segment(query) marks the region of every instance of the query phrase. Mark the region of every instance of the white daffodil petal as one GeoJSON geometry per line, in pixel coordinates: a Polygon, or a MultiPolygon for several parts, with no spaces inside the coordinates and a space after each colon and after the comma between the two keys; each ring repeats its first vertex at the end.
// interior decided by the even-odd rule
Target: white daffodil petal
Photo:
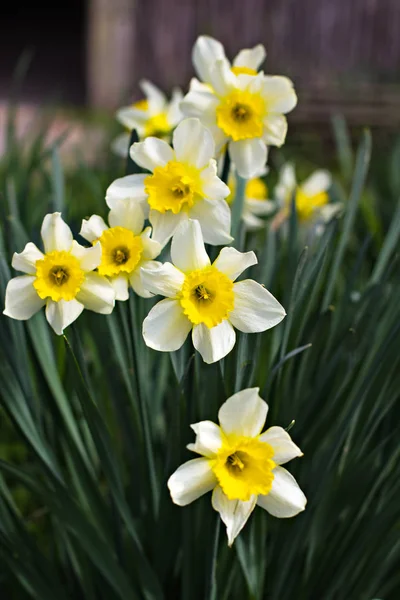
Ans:
{"type": "Polygon", "coordinates": [[[192,326],[191,322],[184,314],[179,301],[168,298],[157,303],[150,311],[143,323],[143,335],[146,345],[158,351],[173,351],[177,350],[183,345],[192,326]]]}
{"type": "Polygon", "coordinates": [[[197,325],[193,328],[192,337],[193,344],[196,350],[201,354],[203,361],[209,364],[219,361],[229,353],[235,345],[236,337],[235,331],[229,321],[225,320],[218,325],[210,329],[206,325],[202,324],[197,325]]]}
{"type": "Polygon", "coordinates": [[[147,195],[145,191],[144,181],[148,174],[135,174],[133,175],[128,175],[124,177],[116,179],[108,188],[106,192],[106,202],[109,208],[113,209],[117,201],[124,200],[135,200],[140,203],[145,201],[147,199],[147,195]]]}
{"type": "Polygon", "coordinates": [[[156,86],[148,80],[142,79],[139,84],[148,101],[150,107],[150,111],[153,115],[159,113],[163,111],[167,102],[167,99],[164,93],[156,86]]]}
{"type": "Polygon", "coordinates": [[[143,168],[153,172],[156,167],[167,165],[166,164],[170,161],[174,160],[174,152],[167,142],[158,138],[152,137],[148,137],[142,142],[138,142],[133,144],[130,149],[130,155],[133,161],[143,168]]]}
{"type": "Polygon", "coordinates": [[[103,218],[97,215],[93,215],[87,220],[83,218],[81,227],[80,234],[84,239],[92,243],[93,242],[100,238],[102,234],[108,227],[104,221],[103,218]]]}
{"type": "Polygon", "coordinates": [[[305,509],[307,499],[294,478],[286,469],[278,466],[273,471],[274,478],[271,491],[268,495],[260,495],[257,500],[257,504],[266,510],[272,515],[279,518],[288,518],[296,515],[305,509]]]}
{"type": "Polygon", "coordinates": [[[29,242],[21,253],[14,253],[12,259],[12,267],[17,270],[29,274],[36,274],[36,261],[43,259],[44,255],[33,243],[29,242]]]}
{"type": "Polygon", "coordinates": [[[170,211],[164,213],[154,210],[150,210],[149,218],[152,228],[152,239],[158,242],[162,248],[165,246],[174,234],[180,222],[187,219],[187,213],[175,214],[170,211]]]}
{"type": "Polygon", "coordinates": [[[142,242],[143,246],[142,255],[142,259],[148,260],[152,260],[158,256],[161,251],[161,247],[160,243],[153,239],[150,239],[151,227],[147,227],[140,235],[142,242]]]}
{"type": "Polygon", "coordinates": [[[222,436],[220,427],[211,421],[204,421],[190,425],[196,434],[196,438],[195,443],[189,445],[189,449],[210,458],[215,455],[222,445],[222,436]]]}
{"type": "Polygon", "coordinates": [[[176,230],[171,243],[171,256],[173,264],[179,269],[184,272],[189,272],[194,270],[203,268],[211,264],[205,249],[200,223],[194,220],[189,219],[181,222],[179,226],[176,230]]]}
{"type": "Polygon", "coordinates": [[[244,211],[242,215],[242,219],[246,229],[251,230],[256,230],[261,228],[264,227],[265,223],[263,220],[258,217],[254,215],[249,211],[244,211]]]}
{"type": "Polygon", "coordinates": [[[130,139],[130,135],[127,131],[115,137],[111,144],[111,151],[122,158],[127,158],[129,151],[130,139]]]}
{"type": "MultiPolygon", "coordinates": [[[[144,298],[149,298],[153,296],[153,294],[143,286],[142,278],[141,277],[140,268],[137,268],[129,277],[129,281],[130,285],[136,294],[144,298]]],[[[152,268],[150,266],[153,261],[148,261],[143,264],[148,265],[148,268],[152,268]]]]}
{"type": "Polygon", "coordinates": [[[68,225],[64,221],[61,216],[61,213],[56,212],[51,214],[47,214],[44,218],[41,230],[41,235],[46,253],[54,251],[69,251],[71,247],[73,238],[72,233],[68,225]]]}
{"type": "Polygon", "coordinates": [[[221,519],[226,527],[228,541],[228,545],[231,546],[237,536],[243,528],[255,507],[257,498],[258,497],[254,495],[246,502],[238,500],[229,500],[222,490],[220,486],[216,486],[212,495],[212,506],[220,515],[221,519]]]}
{"type": "Polygon", "coordinates": [[[74,240],[72,244],[71,253],[74,256],[79,260],[81,269],[84,271],[92,271],[99,266],[101,261],[102,251],[101,245],[99,242],[95,243],[92,247],[88,248],[83,247],[74,240]]]}
{"type": "Polygon", "coordinates": [[[140,234],[144,225],[144,216],[143,211],[139,203],[131,199],[129,200],[120,200],[115,202],[113,208],[109,211],[108,220],[111,227],[122,227],[131,231],[136,235],[140,234]]]}
{"type": "Polygon", "coordinates": [[[147,265],[141,268],[141,276],[144,287],[154,294],[172,298],[176,297],[179,293],[184,282],[185,277],[183,273],[170,263],[167,262],[163,264],[154,261],[154,265],[149,269],[147,265]]]}
{"type": "Polygon", "coordinates": [[[207,459],[203,458],[197,458],[187,462],[182,465],[172,474],[167,483],[173,502],[180,506],[184,506],[192,502],[214,488],[217,484],[217,480],[211,468],[207,459]]]}
{"type": "Polygon", "coordinates": [[[227,247],[222,249],[214,263],[213,263],[215,267],[229,277],[233,282],[244,270],[258,263],[257,258],[253,251],[243,253],[231,247],[227,247]]]}
{"type": "Polygon", "coordinates": [[[190,211],[189,216],[193,219],[199,221],[201,228],[204,241],[209,244],[218,245],[228,244],[232,242],[233,238],[230,234],[231,224],[231,212],[228,204],[223,200],[211,201],[205,199],[196,203],[190,211]]]}
{"type": "Polygon", "coordinates": [[[266,117],[263,122],[264,128],[263,135],[263,139],[266,144],[281,147],[285,141],[286,136],[288,127],[286,117],[280,114],[271,114],[266,117]]]}
{"type": "MultiPolygon", "coordinates": [[[[126,106],[121,108],[116,112],[115,116],[118,122],[125,127],[130,131],[139,127],[143,127],[148,117],[147,112],[142,110],[138,109],[131,105],[132,106],[126,106]]],[[[130,133],[125,133],[127,140],[126,153],[128,153],[128,146],[130,139],[130,133]]]]}
{"type": "Polygon", "coordinates": [[[26,320],[30,318],[44,306],[45,302],[38,295],[33,285],[36,278],[35,276],[26,275],[13,278],[8,283],[5,295],[5,307],[3,314],[14,319],[21,320],[26,320]]]}
{"type": "Polygon", "coordinates": [[[76,297],[78,301],[84,305],[86,309],[102,314],[110,314],[114,308],[115,300],[115,293],[113,287],[106,278],[101,276],[96,273],[87,273],[79,291],[76,297]]]}
{"type": "Polygon", "coordinates": [[[203,169],[213,157],[215,153],[215,146],[213,138],[211,134],[201,123],[199,119],[195,118],[186,118],[178,125],[173,134],[173,146],[177,160],[194,166],[198,169],[203,169]]]}
{"type": "Polygon", "coordinates": [[[211,89],[209,85],[201,82],[196,78],[194,77],[190,80],[189,87],[189,91],[200,92],[205,92],[210,93],[211,89]]]}
{"type": "Polygon", "coordinates": [[[247,209],[253,214],[262,216],[265,215],[269,215],[273,213],[277,208],[275,203],[269,200],[261,200],[246,198],[245,209],[247,209]]]}
{"type": "Polygon", "coordinates": [[[325,170],[317,170],[302,183],[301,188],[304,193],[308,196],[313,196],[318,194],[322,192],[326,192],[332,184],[332,178],[329,172],[325,170]]]}
{"type": "Polygon", "coordinates": [[[65,328],[66,328],[79,317],[85,307],[77,299],[69,300],[71,301],[60,300],[56,302],[49,299],[46,305],[46,319],[54,331],[58,335],[62,335],[65,328]]]}
{"type": "Polygon", "coordinates": [[[234,310],[229,314],[229,319],[236,328],[245,333],[252,333],[264,331],[277,325],[285,317],[286,313],[282,306],[266,288],[252,280],[245,280],[234,284],[234,310]]]}
{"type": "Polygon", "coordinates": [[[210,84],[217,95],[224,96],[237,87],[237,79],[235,75],[231,70],[229,62],[225,59],[220,59],[215,62],[210,69],[210,84]]]}
{"type": "Polygon", "coordinates": [[[225,58],[225,52],[223,46],[220,42],[209,36],[203,36],[198,37],[194,45],[192,53],[192,60],[195,71],[201,80],[206,83],[211,83],[210,70],[211,66],[218,60],[225,58]]]}
{"type": "Polygon", "coordinates": [[[250,179],[256,176],[260,169],[264,167],[267,159],[267,148],[264,141],[260,138],[253,138],[229,143],[229,153],[239,175],[246,179],[250,179]]]}
{"type": "Polygon", "coordinates": [[[206,199],[215,200],[225,199],[231,193],[229,187],[217,176],[217,163],[213,158],[207,167],[202,170],[200,176],[201,179],[202,193],[206,199]]]}
{"type": "Polygon", "coordinates": [[[304,455],[301,451],[291,439],[290,435],[281,427],[277,426],[273,426],[260,435],[259,440],[267,443],[273,448],[274,452],[273,461],[279,465],[283,464],[295,458],[304,455]]]}
{"type": "Polygon", "coordinates": [[[268,411],[268,405],[259,395],[259,387],[242,390],[233,395],[224,402],[219,410],[218,417],[222,431],[226,434],[235,434],[239,436],[254,437],[260,434],[265,423],[268,411]]]}
{"type": "Polygon", "coordinates": [[[200,119],[202,123],[208,126],[209,122],[216,124],[216,109],[220,101],[209,88],[202,87],[204,88],[190,91],[184,98],[181,103],[180,107],[183,114],[189,117],[196,117],[200,119]]]}
{"type": "Polygon", "coordinates": [[[179,123],[182,119],[183,115],[180,109],[180,104],[183,98],[183,92],[178,88],[174,88],[172,92],[172,96],[167,111],[167,120],[169,124],[173,127],[179,123]]]}
{"type": "Polygon", "coordinates": [[[110,279],[109,281],[112,286],[114,290],[115,296],[115,300],[124,301],[128,300],[129,296],[129,291],[128,278],[124,275],[120,275],[110,279]]]}
{"type": "Polygon", "coordinates": [[[270,112],[275,113],[280,113],[285,114],[293,110],[297,103],[297,97],[293,87],[293,83],[288,78],[281,76],[264,76],[262,81],[263,95],[268,106],[270,112]]]}
{"type": "Polygon", "coordinates": [[[266,52],[265,47],[261,44],[257,44],[254,48],[241,50],[235,58],[232,65],[239,67],[246,67],[257,71],[266,57],[266,52]]]}

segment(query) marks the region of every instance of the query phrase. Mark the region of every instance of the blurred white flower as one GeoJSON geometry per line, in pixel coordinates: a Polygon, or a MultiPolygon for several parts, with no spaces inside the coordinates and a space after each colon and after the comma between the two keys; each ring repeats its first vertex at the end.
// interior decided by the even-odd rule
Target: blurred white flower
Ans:
{"type": "Polygon", "coordinates": [[[251,333],[264,331],[277,325],[285,316],[285,310],[280,304],[263,286],[252,280],[234,282],[244,270],[258,262],[254,252],[242,253],[231,247],[223,248],[212,265],[205,249],[199,221],[187,220],[180,224],[172,240],[171,249],[172,264],[167,262],[156,269],[141,269],[143,286],[154,294],[167,297],[153,307],[143,323],[143,337],[148,346],[159,351],[174,351],[181,348],[191,330],[193,344],[207,364],[216,362],[228,354],[234,346],[236,338],[234,327],[246,333],[251,333]]]}
{"type": "Polygon", "coordinates": [[[275,197],[279,211],[270,226],[276,229],[286,221],[290,213],[292,198],[295,193],[296,210],[298,218],[301,223],[315,226],[316,233],[322,233],[325,224],[335,215],[340,211],[342,207],[341,203],[330,203],[328,191],[332,183],[332,178],[329,172],[325,170],[317,170],[301,183],[297,182],[294,166],[288,162],[281,168],[278,182],[275,189],[275,197]]]}
{"type": "MultiPolygon", "coordinates": [[[[275,210],[275,204],[268,199],[269,192],[268,188],[262,177],[269,171],[265,167],[258,175],[258,176],[247,181],[245,185],[243,210],[242,213],[242,219],[247,229],[252,230],[256,230],[265,226],[265,221],[258,217],[269,215],[275,210]]],[[[234,202],[236,191],[236,180],[234,171],[232,169],[228,181],[228,186],[231,192],[230,196],[226,200],[230,206],[234,202]]]]}
{"type": "Polygon", "coordinates": [[[59,213],[45,215],[41,230],[41,234],[45,251],[44,255],[33,243],[28,243],[23,251],[13,255],[12,266],[27,275],[15,277],[7,284],[4,314],[18,320],[26,320],[30,318],[44,306],[46,307],[46,318],[56,334],[61,335],[66,327],[76,320],[84,308],[103,314],[111,314],[115,301],[115,292],[107,279],[93,272],[101,262],[102,251],[99,242],[90,248],[85,248],[73,240],[71,231],[59,213]]]}
{"type": "Polygon", "coordinates": [[[145,96],[145,98],[129,106],[124,107],[118,110],[116,114],[117,120],[124,126],[127,131],[116,137],[112,144],[112,148],[115,153],[123,157],[127,157],[129,148],[130,134],[133,129],[137,131],[139,138],[143,139],[149,136],[158,137],[170,142],[172,131],[183,117],[179,107],[183,95],[179,87],[173,90],[170,102],[164,93],[152,83],[146,80],[142,80],[139,84],[145,96]]]}
{"type": "Polygon", "coordinates": [[[228,205],[224,199],[229,195],[229,188],[218,178],[216,162],[213,157],[215,153],[215,146],[211,133],[196,119],[184,119],[173,132],[173,148],[164,141],[153,137],[148,138],[143,142],[133,144],[130,151],[132,159],[143,168],[149,170],[152,174],[140,174],[127,176],[114,181],[108,189],[106,195],[106,201],[111,209],[117,199],[134,198],[140,203],[153,228],[153,236],[163,247],[173,235],[180,222],[192,218],[197,219],[200,223],[205,241],[211,244],[228,244],[233,240],[230,234],[231,212],[228,205]]]}
{"type": "Polygon", "coordinates": [[[161,250],[160,244],[154,240],[150,239],[151,227],[144,228],[144,214],[139,204],[133,200],[128,201],[120,200],[115,202],[113,207],[108,216],[109,228],[100,216],[94,214],[87,220],[83,220],[80,235],[91,243],[100,242],[102,250],[102,258],[97,270],[99,274],[108,278],[115,291],[116,300],[127,300],[129,296],[129,284],[137,294],[143,297],[149,297],[153,295],[144,289],[141,280],[140,271],[141,267],[151,268],[160,264],[152,260],[157,257],[161,250]]]}
{"type": "Polygon", "coordinates": [[[240,73],[236,75],[225,58],[209,63],[208,75],[210,84],[204,85],[193,79],[190,90],[181,103],[181,110],[186,116],[198,117],[213,135],[218,153],[227,144],[231,159],[241,177],[248,179],[255,177],[266,164],[268,145],[281,146],[285,140],[287,129],[286,113],[290,112],[296,105],[297,99],[292,83],[288,78],[279,76],[266,76],[261,72],[256,75],[240,73]]]}
{"type": "Polygon", "coordinates": [[[280,466],[296,457],[302,456],[301,450],[294,444],[289,435],[283,428],[274,426],[261,433],[267,416],[268,404],[259,397],[259,388],[251,388],[240,391],[229,398],[221,407],[218,414],[219,425],[209,421],[204,421],[191,425],[196,435],[195,444],[188,444],[188,449],[203,456],[187,462],[180,466],[167,481],[173,502],[181,506],[185,506],[213,489],[212,504],[226,526],[228,541],[230,546],[243,528],[256,505],[268,511],[271,515],[281,518],[293,517],[305,509],[307,500],[294,478],[287,470],[280,466]]]}

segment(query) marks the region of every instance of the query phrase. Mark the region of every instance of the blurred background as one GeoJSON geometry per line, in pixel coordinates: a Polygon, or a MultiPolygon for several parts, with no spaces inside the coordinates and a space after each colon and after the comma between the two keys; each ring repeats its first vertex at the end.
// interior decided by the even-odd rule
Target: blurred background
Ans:
{"type": "Polygon", "coordinates": [[[268,51],[265,72],[272,74],[285,74],[293,79],[299,96],[299,105],[290,117],[295,133],[304,126],[315,126],[323,136],[332,113],[342,112],[350,126],[368,125],[386,134],[400,126],[400,0],[70,0],[61,6],[22,0],[18,2],[3,2],[0,11],[0,119],[3,124],[6,103],[14,84],[16,64],[28,66],[17,96],[23,105],[19,115],[20,131],[30,123],[38,105],[48,104],[61,108],[61,121],[52,125],[58,131],[65,120],[75,120],[85,108],[97,109],[90,114],[112,114],[117,105],[140,98],[138,79],[147,77],[166,90],[177,84],[185,90],[193,73],[191,62],[191,49],[198,34],[208,34],[220,40],[231,58],[241,49],[262,42],[268,51]]]}

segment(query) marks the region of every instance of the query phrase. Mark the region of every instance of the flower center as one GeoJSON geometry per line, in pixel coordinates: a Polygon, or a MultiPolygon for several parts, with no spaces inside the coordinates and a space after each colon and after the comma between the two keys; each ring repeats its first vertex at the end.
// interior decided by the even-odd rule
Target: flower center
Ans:
{"type": "Polygon", "coordinates": [[[44,258],[36,262],[36,278],[33,284],[40,298],[44,299],[49,298],[57,302],[62,299],[68,301],[74,299],[79,291],[81,285],[84,280],[84,272],[80,266],[79,260],[67,251],[54,251],[45,255],[44,258]]]}
{"type": "Polygon", "coordinates": [[[180,302],[185,314],[193,324],[197,324],[204,323],[207,327],[212,328],[228,318],[229,313],[234,309],[234,302],[233,283],[227,276],[219,271],[213,266],[209,266],[205,268],[193,271],[186,276],[181,292],[180,298],[180,302]]]}
{"type": "Polygon", "coordinates": [[[168,120],[166,113],[162,112],[151,117],[146,121],[145,126],[145,135],[146,137],[150,136],[162,138],[169,134],[171,130],[171,126],[168,120]]]}
{"type": "Polygon", "coordinates": [[[235,141],[263,136],[263,119],[266,113],[266,109],[264,101],[260,94],[247,91],[236,90],[222,98],[220,103],[216,110],[217,116],[217,124],[224,133],[235,141]]]}
{"type": "Polygon", "coordinates": [[[114,263],[117,265],[121,265],[126,263],[129,259],[130,257],[130,253],[128,248],[126,247],[118,247],[114,249],[113,254],[114,263]]]}
{"type": "MultiPolygon", "coordinates": [[[[296,191],[296,208],[298,216],[301,221],[306,221],[314,216],[315,212],[323,206],[329,202],[329,198],[328,194],[324,191],[311,196],[306,194],[299,186],[296,191]]],[[[287,201],[288,207],[290,210],[291,195],[289,195],[287,201]]]]}
{"type": "MultiPolygon", "coordinates": [[[[244,194],[246,199],[257,200],[266,200],[268,196],[268,189],[266,185],[261,178],[254,178],[247,181],[244,194]]],[[[228,178],[228,186],[230,190],[230,195],[225,199],[230,205],[234,201],[236,192],[236,181],[233,175],[228,178]]]]}
{"type": "Polygon", "coordinates": [[[69,274],[67,269],[65,267],[61,266],[55,266],[50,272],[50,276],[53,280],[55,284],[55,285],[59,286],[63,285],[67,282],[69,278],[69,274]]]}
{"type": "Polygon", "coordinates": [[[247,74],[248,75],[257,75],[257,71],[249,67],[243,66],[233,66],[232,65],[231,70],[235,75],[247,74]]]}
{"type": "Polygon", "coordinates": [[[222,445],[215,458],[210,459],[210,465],[214,472],[223,491],[228,498],[246,501],[254,494],[266,495],[270,492],[274,476],[272,472],[276,465],[272,459],[274,454],[273,448],[269,444],[262,442],[257,438],[238,436],[232,434],[224,436],[222,445]]]}
{"type": "Polygon", "coordinates": [[[147,111],[149,107],[149,104],[147,99],[142,99],[132,104],[132,108],[143,111],[147,111]]]}
{"type": "Polygon", "coordinates": [[[194,167],[177,161],[171,161],[162,167],[156,167],[153,174],[146,177],[144,182],[149,204],[152,209],[164,213],[168,210],[175,214],[190,209],[202,193],[202,188],[200,175],[200,171],[194,167]]]}
{"type": "Polygon", "coordinates": [[[122,274],[130,275],[137,267],[140,261],[143,250],[143,244],[140,236],[135,236],[132,231],[122,227],[114,227],[104,231],[99,239],[102,249],[102,259],[98,269],[99,274],[103,276],[113,277],[122,274]]]}

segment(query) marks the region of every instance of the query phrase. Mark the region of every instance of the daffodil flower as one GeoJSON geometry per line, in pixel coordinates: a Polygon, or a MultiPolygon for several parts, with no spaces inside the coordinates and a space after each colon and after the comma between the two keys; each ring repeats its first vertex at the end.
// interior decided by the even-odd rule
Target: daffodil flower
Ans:
{"type": "Polygon", "coordinates": [[[264,46],[259,44],[253,48],[241,50],[234,59],[232,67],[226,56],[224,48],[220,42],[209,36],[199,36],[194,44],[192,55],[192,61],[197,74],[202,82],[206,84],[212,85],[213,80],[212,69],[217,60],[221,60],[225,61],[228,67],[237,75],[241,74],[256,75],[259,68],[263,62],[266,56],[266,52],[264,46]]]}
{"type": "Polygon", "coordinates": [[[56,213],[45,215],[41,230],[45,253],[41,252],[33,243],[28,243],[21,253],[14,253],[12,261],[13,268],[27,274],[11,279],[7,286],[4,314],[18,320],[26,320],[30,318],[44,306],[46,307],[46,318],[56,334],[61,335],[66,327],[78,318],[84,308],[103,314],[111,314],[115,301],[115,292],[110,283],[103,277],[93,272],[101,262],[102,250],[99,242],[91,248],[85,248],[73,240],[71,230],[63,220],[60,213],[56,213]]]}
{"type": "Polygon", "coordinates": [[[342,207],[341,203],[330,203],[328,191],[332,183],[332,179],[330,173],[325,170],[317,170],[304,181],[300,185],[297,181],[294,166],[288,162],[281,168],[278,182],[275,191],[275,196],[279,210],[270,226],[276,229],[286,221],[290,213],[290,209],[293,196],[295,194],[296,211],[299,221],[303,224],[314,225],[318,227],[324,224],[340,211],[342,207]]]}
{"type": "Polygon", "coordinates": [[[267,158],[267,145],[281,146],[284,142],[287,130],[286,114],[296,106],[297,98],[292,83],[288,78],[280,76],[267,76],[262,72],[252,75],[242,73],[237,75],[229,67],[226,60],[217,60],[209,70],[211,88],[194,82],[181,104],[181,110],[186,116],[198,117],[214,136],[218,153],[227,143],[230,156],[240,176],[247,179],[254,177],[265,165],[267,158]]]}
{"type": "Polygon", "coordinates": [[[235,281],[244,270],[258,262],[254,252],[242,253],[231,247],[223,248],[212,265],[205,250],[201,229],[197,221],[189,220],[181,223],[172,240],[171,247],[172,264],[168,262],[153,270],[141,269],[143,286],[153,293],[167,297],[153,307],[143,323],[143,336],[147,346],[160,351],[174,351],[181,348],[191,330],[193,344],[207,364],[216,362],[228,354],[234,347],[236,336],[234,327],[241,331],[248,333],[264,331],[278,324],[285,317],[285,311],[278,301],[262,286],[253,280],[235,281]]]}
{"type": "Polygon", "coordinates": [[[296,457],[302,456],[301,450],[294,444],[289,435],[282,427],[274,426],[261,433],[267,417],[268,404],[259,397],[259,388],[251,388],[240,391],[229,398],[221,407],[218,414],[219,425],[209,421],[204,421],[191,425],[196,435],[195,443],[187,446],[190,450],[202,456],[189,461],[180,466],[169,479],[168,484],[173,502],[180,506],[184,506],[192,502],[204,494],[212,490],[212,506],[219,514],[226,527],[229,545],[231,545],[246,523],[256,504],[274,516],[281,518],[293,517],[305,509],[307,500],[294,478],[282,465],[296,457]]]}
{"type": "Polygon", "coordinates": [[[214,159],[215,145],[210,132],[196,119],[186,119],[179,124],[173,135],[173,148],[164,141],[153,137],[148,138],[143,142],[133,144],[130,151],[132,160],[152,173],[131,175],[115,180],[108,189],[106,195],[106,200],[110,207],[114,199],[133,198],[140,203],[153,228],[153,237],[163,246],[169,241],[181,221],[191,218],[197,219],[200,223],[205,241],[210,244],[219,245],[231,243],[232,239],[230,234],[231,212],[228,205],[224,199],[229,195],[229,188],[217,175],[217,165],[214,159]]]}
{"type": "Polygon", "coordinates": [[[140,206],[134,201],[115,200],[108,216],[109,228],[100,216],[94,214],[87,220],[83,220],[80,235],[85,239],[93,243],[99,242],[102,249],[102,257],[97,272],[108,279],[114,288],[117,300],[127,300],[129,296],[129,284],[137,294],[143,297],[149,297],[153,295],[142,287],[140,272],[141,267],[151,268],[160,264],[152,260],[157,257],[161,250],[160,244],[154,240],[150,239],[151,227],[144,228],[144,215],[140,206]]]}
{"type": "MultiPolygon", "coordinates": [[[[265,221],[258,217],[269,215],[275,210],[275,206],[268,198],[269,193],[267,185],[262,178],[267,172],[267,168],[264,168],[256,177],[248,180],[245,185],[243,210],[241,217],[245,225],[248,230],[256,230],[265,226],[265,221]]],[[[236,188],[236,181],[234,172],[232,171],[228,180],[228,186],[231,192],[230,196],[227,199],[228,204],[231,205],[235,198],[236,188]]]]}
{"type": "Polygon", "coordinates": [[[159,137],[170,142],[172,131],[183,117],[179,107],[183,95],[179,87],[173,90],[171,99],[169,102],[166,96],[160,89],[150,82],[146,80],[142,80],[139,84],[145,96],[145,98],[131,105],[119,109],[116,114],[117,120],[124,126],[127,131],[116,137],[112,144],[112,148],[115,153],[123,157],[128,155],[130,136],[130,132],[134,129],[137,131],[139,138],[143,139],[149,136],[159,137]]]}

